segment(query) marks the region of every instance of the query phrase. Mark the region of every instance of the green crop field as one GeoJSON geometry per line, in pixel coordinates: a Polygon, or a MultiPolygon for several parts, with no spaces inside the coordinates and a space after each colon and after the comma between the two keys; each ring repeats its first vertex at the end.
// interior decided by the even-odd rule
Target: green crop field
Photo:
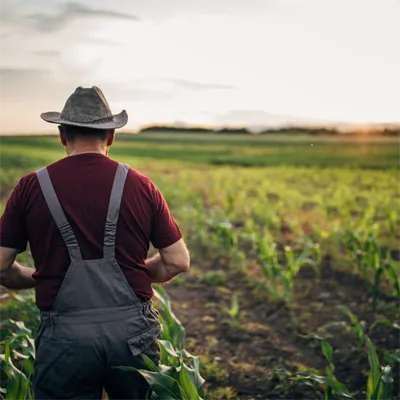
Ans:
{"type": "MultiPolygon", "coordinates": [[[[184,347],[200,358],[200,364],[186,353],[172,353],[173,347],[163,352],[163,363],[177,367],[179,360],[177,354],[189,360],[194,376],[200,371],[205,380],[205,394],[194,384],[187,388],[182,377],[182,394],[172,398],[196,399],[201,397],[209,399],[394,399],[399,397],[400,329],[399,241],[400,237],[399,138],[338,137],[281,135],[261,136],[213,134],[146,133],[136,135],[120,134],[110,152],[110,156],[150,176],[163,193],[181,229],[191,253],[192,267],[188,274],[180,276],[164,287],[171,299],[172,308],[182,325],[173,325],[166,293],[160,287],[156,302],[165,318],[162,338],[178,348],[184,347]],[[182,326],[187,334],[183,340],[182,326]]],[[[29,388],[30,354],[22,342],[33,335],[37,324],[37,314],[32,293],[3,293],[2,297],[3,343],[2,368],[10,381],[26,367],[22,380],[29,388]],[[25,354],[23,360],[9,349],[25,354]]],[[[3,208],[8,195],[20,177],[64,156],[64,150],[55,136],[1,137],[0,160],[1,201],[3,208]]],[[[23,263],[33,265],[28,252],[20,256],[23,263]]]]}

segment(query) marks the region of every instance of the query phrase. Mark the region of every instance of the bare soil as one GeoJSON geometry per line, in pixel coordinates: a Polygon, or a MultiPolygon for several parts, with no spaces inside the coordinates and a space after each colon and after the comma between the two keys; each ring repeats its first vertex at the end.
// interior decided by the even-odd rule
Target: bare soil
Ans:
{"type": "MultiPolygon", "coordinates": [[[[245,273],[230,271],[228,265],[201,266],[208,269],[224,269],[228,277],[226,284],[218,286],[202,283],[195,274],[188,274],[184,283],[178,286],[170,285],[167,290],[172,299],[174,312],[186,327],[188,349],[196,354],[207,354],[209,362],[213,361],[221,372],[208,378],[207,387],[210,393],[217,388],[229,386],[234,389],[238,399],[304,399],[317,398],[313,390],[304,385],[279,386],[279,381],[267,375],[274,368],[284,368],[290,371],[309,368],[318,368],[323,376],[327,364],[318,341],[306,339],[299,336],[317,332],[320,327],[334,321],[348,321],[348,318],[336,306],[345,305],[361,320],[365,321],[368,328],[376,319],[385,318],[395,321],[398,316],[398,299],[386,295],[379,303],[385,305],[384,311],[374,312],[368,286],[362,278],[338,267],[333,267],[331,257],[326,257],[323,262],[321,279],[317,278],[312,270],[305,268],[301,271],[296,281],[294,298],[290,306],[270,301],[257,283],[261,278],[251,269],[245,273]],[[233,293],[238,296],[240,307],[240,321],[233,323],[222,307],[230,306],[233,293]]],[[[356,337],[342,328],[335,327],[325,330],[330,336],[329,341],[334,347],[335,376],[351,390],[359,392],[357,398],[364,399],[369,367],[365,349],[354,350],[357,343],[356,337]]],[[[400,331],[390,327],[379,325],[368,333],[378,350],[393,350],[399,347],[400,331]]],[[[398,377],[398,368],[393,374],[398,377]]]]}

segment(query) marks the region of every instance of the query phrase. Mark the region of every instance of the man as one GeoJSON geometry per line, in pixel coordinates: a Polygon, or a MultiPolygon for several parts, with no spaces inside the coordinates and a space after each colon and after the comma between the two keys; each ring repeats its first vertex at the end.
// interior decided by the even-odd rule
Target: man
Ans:
{"type": "Polygon", "coordinates": [[[45,121],[59,124],[59,136],[68,156],[21,179],[10,196],[0,223],[0,283],[10,289],[36,288],[36,303],[41,312],[41,322],[36,338],[36,355],[34,379],[34,390],[36,399],[75,398],[88,399],[101,398],[104,387],[111,399],[143,399],[149,387],[140,375],[112,368],[116,366],[145,367],[140,354],[145,353],[157,363],[160,359],[160,351],[157,340],[161,329],[157,314],[151,306],[152,291],[151,283],[162,283],[189,269],[189,255],[177,226],[162,195],[151,180],[125,165],[117,163],[106,155],[114,141],[115,129],[123,126],[128,122],[125,110],[113,116],[101,90],[96,87],[87,89],[79,87],[68,99],[61,113],[50,112],[40,115],[45,121]],[[19,265],[15,260],[18,253],[25,251],[29,242],[36,270],[19,265]],[[150,242],[159,250],[158,254],[146,260],[150,242]]]}

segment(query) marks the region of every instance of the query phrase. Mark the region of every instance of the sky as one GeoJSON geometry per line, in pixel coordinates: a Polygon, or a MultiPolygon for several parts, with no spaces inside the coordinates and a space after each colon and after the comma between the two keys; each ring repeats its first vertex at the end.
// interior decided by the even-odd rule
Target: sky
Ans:
{"type": "Polygon", "coordinates": [[[272,127],[298,124],[400,122],[400,0],[73,0],[0,0],[0,133],[28,133],[56,131],[56,126],[40,120],[40,112],[61,111],[67,98],[78,86],[89,87],[96,85],[102,89],[114,114],[125,108],[130,118],[126,130],[134,131],[143,126],[155,123],[185,125],[272,127]]]}

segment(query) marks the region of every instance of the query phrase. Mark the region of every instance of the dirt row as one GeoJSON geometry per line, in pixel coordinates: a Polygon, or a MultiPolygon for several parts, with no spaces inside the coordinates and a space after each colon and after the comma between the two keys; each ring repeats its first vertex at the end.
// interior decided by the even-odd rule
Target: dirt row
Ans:
{"type": "MultiPolygon", "coordinates": [[[[398,318],[398,305],[395,299],[385,299],[386,311],[373,312],[368,288],[363,280],[349,272],[333,267],[333,261],[328,256],[323,263],[321,279],[316,278],[311,270],[303,269],[296,281],[294,299],[290,307],[269,301],[257,284],[258,277],[249,277],[249,273],[229,272],[228,266],[222,266],[229,274],[226,284],[213,286],[202,282],[193,274],[188,274],[184,283],[178,286],[170,285],[167,290],[173,301],[173,309],[186,328],[188,349],[196,354],[206,355],[207,363],[212,363],[214,368],[221,372],[212,374],[207,383],[209,390],[230,386],[236,394],[230,398],[251,399],[291,398],[296,399],[315,398],[315,393],[304,385],[298,385],[288,388],[279,387],[277,380],[271,380],[268,374],[273,368],[285,368],[292,371],[309,368],[318,368],[323,375],[326,364],[318,343],[298,336],[315,332],[326,323],[349,320],[336,306],[343,305],[349,307],[358,318],[365,321],[368,327],[377,318],[398,318]],[[239,297],[240,321],[232,321],[222,307],[229,307],[233,293],[239,297]]],[[[335,349],[336,376],[352,390],[358,390],[362,399],[366,386],[368,363],[365,352],[350,353],[351,346],[357,343],[355,337],[340,328],[326,330],[333,336],[329,340],[335,349]]],[[[397,349],[400,337],[396,329],[383,326],[371,331],[371,337],[377,348],[397,349]]],[[[221,269],[220,265],[213,265],[213,269],[221,269]]]]}

